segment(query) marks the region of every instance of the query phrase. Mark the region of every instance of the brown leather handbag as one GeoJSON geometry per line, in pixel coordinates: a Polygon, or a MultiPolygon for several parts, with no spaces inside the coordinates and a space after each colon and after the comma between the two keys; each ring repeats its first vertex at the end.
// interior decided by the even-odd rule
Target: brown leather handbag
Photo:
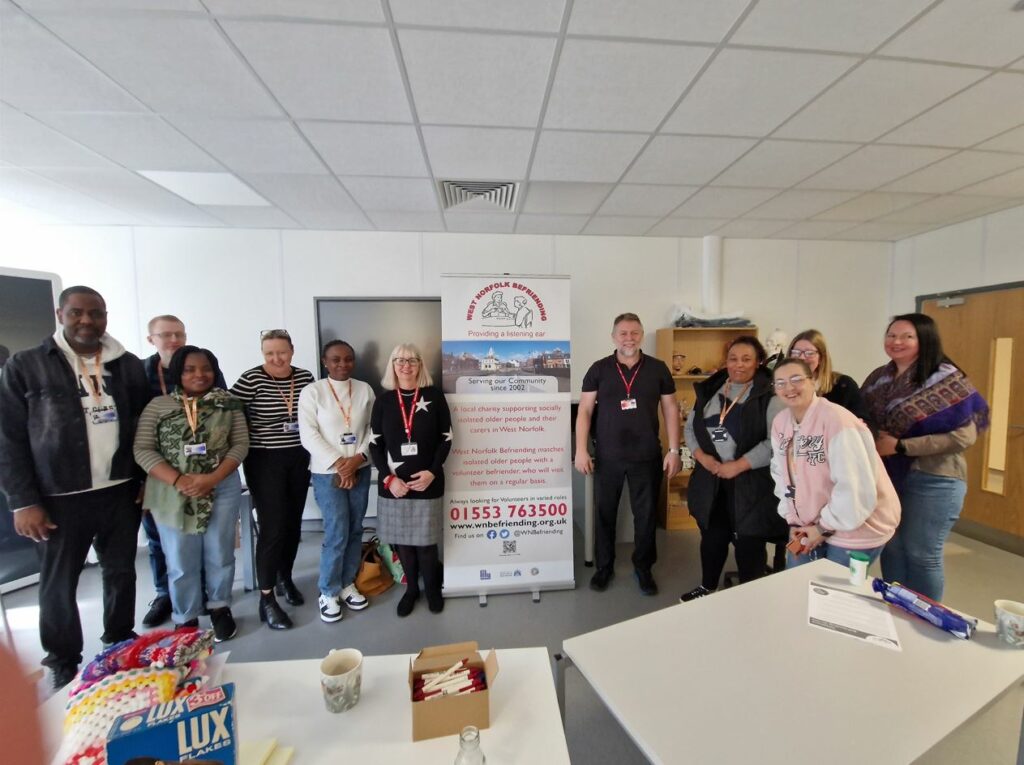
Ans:
{"type": "Polygon", "coordinates": [[[356,586],[360,593],[366,596],[373,596],[381,594],[390,588],[394,582],[393,576],[381,558],[378,549],[379,541],[376,536],[362,544],[361,563],[355,581],[356,586]]]}

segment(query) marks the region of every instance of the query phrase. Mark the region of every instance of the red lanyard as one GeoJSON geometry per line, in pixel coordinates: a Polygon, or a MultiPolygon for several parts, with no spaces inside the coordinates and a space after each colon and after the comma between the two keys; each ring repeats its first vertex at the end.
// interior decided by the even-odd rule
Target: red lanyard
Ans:
{"type": "Polygon", "coordinates": [[[616,359],[615,366],[625,386],[627,399],[631,396],[631,389],[635,381],[642,363],[643,359],[641,358],[633,372],[633,373],[629,381],[627,382],[624,374],[619,363],[616,359]]]}
{"type": "MultiPolygon", "coordinates": [[[[352,395],[352,382],[350,378],[348,381],[348,388],[349,406],[347,412],[343,407],[339,398],[333,387],[332,381],[328,377],[328,386],[344,419],[346,427],[351,429],[352,395]]],[[[404,419],[404,410],[403,412],[403,421],[404,419]]]]}
{"type": "Polygon", "coordinates": [[[407,437],[407,441],[411,443],[412,424],[418,398],[419,398],[419,388],[417,387],[414,392],[408,416],[406,416],[406,411],[400,390],[396,389],[396,395],[398,398],[404,429],[407,437]]]}

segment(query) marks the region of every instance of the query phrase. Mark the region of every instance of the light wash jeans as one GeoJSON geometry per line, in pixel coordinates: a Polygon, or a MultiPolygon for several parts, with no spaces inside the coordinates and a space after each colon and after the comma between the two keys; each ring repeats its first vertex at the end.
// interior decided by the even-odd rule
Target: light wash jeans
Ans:
{"type": "Polygon", "coordinates": [[[787,568],[791,568],[818,560],[827,559],[848,568],[850,561],[850,554],[855,551],[869,556],[869,565],[874,562],[882,551],[884,546],[872,548],[854,550],[840,547],[826,542],[806,554],[795,556],[787,551],[787,568]]]}
{"type": "Polygon", "coordinates": [[[371,469],[367,466],[357,471],[355,485],[350,489],[340,489],[333,485],[334,474],[311,474],[315,498],[323,518],[324,536],[321,553],[318,588],[325,597],[338,597],[343,587],[353,583],[360,565],[363,522],[367,508],[371,469]]]}
{"type": "Polygon", "coordinates": [[[961,513],[966,492],[966,483],[960,479],[934,475],[911,470],[899,494],[902,508],[901,522],[894,536],[885,547],[881,557],[883,578],[888,582],[897,581],[909,588],[937,601],[941,601],[944,588],[943,551],[945,541],[961,513]]]}
{"type": "Polygon", "coordinates": [[[157,524],[167,564],[169,589],[172,603],[172,617],[175,624],[181,624],[199,616],[204,604],[209,610],[231,605],[235,565],[234,547],[241,491],[241,481],[237,469],[217,485],[214,491],[212,512],[207,530],[201,534],[187,534],[177,529],[157,524]],[[202,573],[205,568],[206,592],[202,592],[202,573]]]}

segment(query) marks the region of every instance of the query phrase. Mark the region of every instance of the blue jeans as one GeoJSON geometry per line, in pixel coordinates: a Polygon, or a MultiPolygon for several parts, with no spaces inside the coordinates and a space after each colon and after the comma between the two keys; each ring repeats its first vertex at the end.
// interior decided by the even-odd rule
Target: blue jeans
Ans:
{"type": "Polygon", "coordinates": [[[155,593],[158,596],[168,596],[167,569],[166,562],[160,539],[158,527],[153,515],[149,512],[143,512],[141,524],[145,532],[148,546],[150,566],[154,585],[155,593]]]}
{"type": "Polygon", "coordinates": [[[911,470],[899,494],[902,508],[901,522],[894,536],[886,546],[881,557],[883,578],[887,581],[896,581],[932,599],[940,601],[944,590],[943,552],[944,544],[953,526],[960,516],[966,491],[966,483],[960,479],[934,475],[911,470]]]}
{"type": "Polygon", "coordinates": [[[869,565],[874,562],[882,551],[884,546],[855,550],[844,548],[826,542],[806,554],[795,556],[787,551],[787,568],[791,568],[818,560],[827,559],[848,568],[850,561],[850,554],[855,551],[869,556],[869,565]]]}
{"type": "Polygon", "coordinates": [[[340,489],[333,485],[334,474],[311,474],[315,498],[323,518],[324,536],[321,553],[318,588],[325,597],[338,597],[343,587],[353,583],[360,565],[363,522],[367,509],[370,480],[370,467],[365,467],[357,471],[355,485],[350,489],[340,489]]]}
{"type": "Polygon", "coordinates": [[[169,588],[172,604],[172,617],[175,624],[181,624],[199,616],[204,604],[210,609],[230,606],[235,567],[234,546],[242,483],[236,470],[216,486],[213,497],[213,507],[208,528],[203,534],[187,534],[180,530],[162,525],[158,526],[167,563],[169,588]],[[205,569],[206,593],[204,593],[201,574],[205,569]]]}

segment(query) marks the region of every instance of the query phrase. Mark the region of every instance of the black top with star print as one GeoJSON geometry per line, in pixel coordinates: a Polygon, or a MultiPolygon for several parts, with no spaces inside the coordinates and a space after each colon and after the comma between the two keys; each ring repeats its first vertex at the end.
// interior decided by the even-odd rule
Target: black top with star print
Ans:
{"type": "Polygon", "coordinates": [[[425,469],[434,474],[434,481],[422,492],[411,491],[405,496],[414,499],[431,499],[444,496],[444,480],[443,465],[452,447],[452,429],[450,412],[442,391],[433,385],[419,389],[417,397],[412,390],[384,391],[376,398],[371,415],[370,454],[379,474],[378,491],[380,496],[389,497],[394,496],[383,485],[383,479],[392,474],[408,482],[415,473],[425,469]],[[406,417],[413,411],[411,441],[416,444],[416,455],[402,454],[402,444],[408,442],[398,396],[404,405],[406,417]],[[414,396],[417,402],[413,408],[414,396]]]}

